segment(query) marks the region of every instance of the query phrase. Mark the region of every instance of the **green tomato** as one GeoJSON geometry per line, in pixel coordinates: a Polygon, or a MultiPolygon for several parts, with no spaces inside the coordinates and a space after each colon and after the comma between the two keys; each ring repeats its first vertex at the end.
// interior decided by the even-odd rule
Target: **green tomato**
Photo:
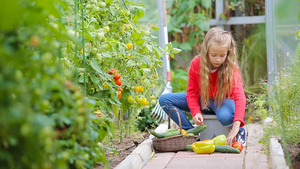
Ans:
{"type": "Polygon", "coordinates": [[[67,32],[67,34],[71,36],[75,36],[76,34],[74,30],[70,29],[68,29],[67,32]]]}
{"type": "Polygon", "coordinates": [[[104,29],[107,33],[110,31],[110,27],[109,26],[105,26],[104,29]]]}
{"type": "Polygon", "coordinates": [[[60,47],[60,43],[57,41],[53,41],[52,43],[52,47],[56,49],[58,49],[60,47]]]}
{"type": "Polygon", "coordinates": [[[50,26],[56,30],[59,30],[59,27],[57,23],[50,23],[50,26]]]}
{"type": "Polygon", "coordinates": [[[42,56],[41,60],[43,64],[48,64],[52,62],[52,53],[48,52],[46,52],[42,54],[42,56]]]}
{"type": "Polygon", "coordinates": [[[141,96],[137,96],[136,95],[135,100],[137,103],[142,103],[143,99],[141,96]]]}
{"type": "Polygon", "coordinates": [[[156,105],[157,101],[153,99],[153,100],[150,101],[151,105],[156,105]]]}
{"type": "Polygon", "coordinates": [[[62,159],[65,160],[69,160],[70,157],[69,152],[65,151],[61,153],[62,159]]]}
{"type": "Polygon", "coordinates": [[[86,7],[87,9],[91,9],[92,7],[92,5],[91,4],[87,4],[86,7]]]}
{"type": "Polygon", "coordinates": [[[79,91],[76,91],[73,95],[74,99],[79,100],[81,100],[83,98],[83,94],[79,91]]]}
{"type": "Polygon", "coordinates": [[[97,48],[93,47],[91,50],[91,52],[92,54],[96,54],[98,50],[97,48]]]}
{"type": "Polygon", "coordinates": [[[128,95],[127,101],[131,104],[133,104],[135,101],[132,95],[130,95],[129,97],[128,95]]]}
{"type": "Polygon", "coordinates": [[[97,142],[97,146],[100,148],[102,148],[102,143],[101,142],[97,142]]]}
{"type": "Polygon", "coordinates": [[[100,41],[102,41],[104,37],[104,33],[102,31],[96,34],[96,39],[100,41]]]}
{"type": "Polygon", "coordinates": [[[84,160],[87,160],[85,161],[89,160],[89,154],[84,154],[83,158],[84,156],[84,160]]]}
{"type": "Polygon", "coordinates": [[[84,166],[84,161],[82,160],[76,160],[75,163],[76,167],[79,168],[83,168],[84,166]]]}
{"type": "Polygon", "coordinates": [[[144,32],[146,36],[150,35],[150,31],[149,30],[145,30],[145,32],[144,32]]]}
{"type": "Polygon", "coordinates": [[[104,7],[106,7],[106,3],[101,1],[100,3],[99,1],[99,6],[103,8],[104,7]]]}
{"type": "Polygon", "coordinates": [[[102,61],[102,57],[101,53],[97,53],[96,55],[96,59],[101,63],[102,61]]]}
{"type": "Polygon", "coordinates": [[[142,107],[145,109],[150,109],[150,106],[148,105],[142,107]]]}
{"type": "Polygon", "coordinates": [[[22,71],[18,70],[16,70],[15,75],[17,81],[20,81],[23,77],[22,71]]]}
{"type": "Polygon", "coordinates": [[[155,100],[157,98],[153,95],[151,95],[150,98],[150,100],[155,100]]]}
{"type": "Polygon", "coordinates": [[[42,138],[46,138],[52,135],[52,129],[49,127],[44,127],[40,130],[39,134],[41,137],[42,138]]]}
{"type": "Polygon", "coordinates": [[[44,111],[49,109],[50,105],[50,102],[46,99],[44,100],[42,100],[39,105],[41,110],[45,110],[44,111]]]}
{"type": "Polygon", "coordinates": [[[78,116],[74,119],[80,124],[84,124],[85,118],[82,116],[78,116]]]}
{"type": "Polygon", "coordinates": [[[94,9],[95,12],[99,12],[100,10],[101,9],[97,6],[95,6],[94,9]]]}
{"type": "Polygon", "coordinates": [[[31,127],[29,125],[25,123],[25,124],[22,125],[21,128],[20,132],[22,136],[26,136],[31,133],[31,127]]]}

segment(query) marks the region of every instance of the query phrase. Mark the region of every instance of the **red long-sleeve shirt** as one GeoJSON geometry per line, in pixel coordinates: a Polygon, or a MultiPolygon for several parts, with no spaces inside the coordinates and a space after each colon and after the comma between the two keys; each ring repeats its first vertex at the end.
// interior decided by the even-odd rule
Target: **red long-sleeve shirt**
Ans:
{"type": "MultiPolygon", "coordinates": [[[[201,90],[200,85],[200,56],[197,56],[192,60],[191,65],[189,71],[189,76],[187,88],[187,94],[186,96],[188,105],[191,113],[193,117],[198,113],[202,113],[200,108],[199,101],[200,94],[201,90]]],[[[235,104],[235,113],[233,122],[238,121],[242,122],[241,123],[241,127],[245,125],[244,118],[246,103],[246,99],[245,94],[241,80],[241,77],[238,71],[234,71],[234,76],[237,77],[236,81],[237,82],[233,84],[232,91],[229,96],[230,99],[234,100],[235,104]]],[[[210,83],[209,98],[213,99],[216,95],[217,85],[217,80],[218,70],[214,71],[216,72],[210,73],[210,83]]]]}

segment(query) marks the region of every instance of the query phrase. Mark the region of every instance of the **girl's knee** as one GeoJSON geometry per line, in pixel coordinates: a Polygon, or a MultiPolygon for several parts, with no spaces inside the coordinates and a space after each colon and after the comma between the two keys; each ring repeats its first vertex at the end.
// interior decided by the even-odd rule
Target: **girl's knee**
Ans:
{"type": "Polygon", "coordinates": [[[228,126],[232,125],[233,121],[233,118],[227,117],[221,117],[217,119],[219,120],[219,122],[224,126],[228,126]]]}
{"type": "Polygon", "coordinates": [[[167,101],[168,103],[168,98],[167,94],[163,94],[165,95],[160,96],[159,100],[159,104],[162,106],[166,104],[167,101]]]}

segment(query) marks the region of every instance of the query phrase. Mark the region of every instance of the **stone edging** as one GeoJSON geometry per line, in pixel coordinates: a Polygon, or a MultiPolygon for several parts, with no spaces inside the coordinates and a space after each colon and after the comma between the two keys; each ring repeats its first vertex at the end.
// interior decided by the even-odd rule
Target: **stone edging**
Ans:
{"type": "MultiPolygon", "coordinates": [[[[145,140],[140,144],[136,148],[132,153],[128,156],[118,165],[113,169],[140,169],[144,163],[148,161],[150,159],[154,152],[152,144],[152,138],[155,136],[150,135],[149,139],[145,140]]],[[[165,123],[161,123],[155,130],[157,132],[162,132],[166,130],[167,130],[168,126],[166,121],[165,123]]]]}
{"type": "Polygon", "coordinates": [[[288,165],[286,163],[283,150],[281,144],[279,143],[277,138],[271,138],[269,142],[270,156],[270,160],[272,169],[289,169],[288,165]]]}

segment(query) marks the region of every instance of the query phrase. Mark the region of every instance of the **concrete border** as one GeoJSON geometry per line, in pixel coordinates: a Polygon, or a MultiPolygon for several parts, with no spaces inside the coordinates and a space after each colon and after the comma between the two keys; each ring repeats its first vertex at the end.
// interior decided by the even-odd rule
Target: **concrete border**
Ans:
{"type": "MultiPolygon", "coordinates": [[[[151,135],[150,135],[149,139],[145,140],[140,144],[136,147],[136,149],[119,164],[113,169],[140,169],[144,163],[146,164],[153,154],[154,152],[152,144],[152,138],[155,136],[151,135]]],[[[165,122],[160,124],[155,130],[157,132],[163,132],[168,129],[168,125],[167,121],[165,122]]]]}
{"type": "Polygon", "coordinates": [[[289,167],[286,163],[283,150],[282,147],[277,138],[271,138],[269,142],[270,156],[270,160],[272,169],[289,169],[289,167]]]}
{"type": "MultiPolygon", "coordinates": [[[[139,169],[148,162],[153,155],[154,151],[153,149],[152,142],[153,135],[150,135],[149,139],[145,140],[128,156],[118,165],[113,169],[139,169]]],[[[283,150],[281,145],[278,141],[278,138],[271,138],[269,142],[270,155],[269,155],[271,167],[273,169],[289,169],[288,165],[286,163],[283,150]]],[[[168,129],[168,125],[166,121],[165,123],[161,123],[155,130],[157,132],[163,132],[168,129]]]]}

